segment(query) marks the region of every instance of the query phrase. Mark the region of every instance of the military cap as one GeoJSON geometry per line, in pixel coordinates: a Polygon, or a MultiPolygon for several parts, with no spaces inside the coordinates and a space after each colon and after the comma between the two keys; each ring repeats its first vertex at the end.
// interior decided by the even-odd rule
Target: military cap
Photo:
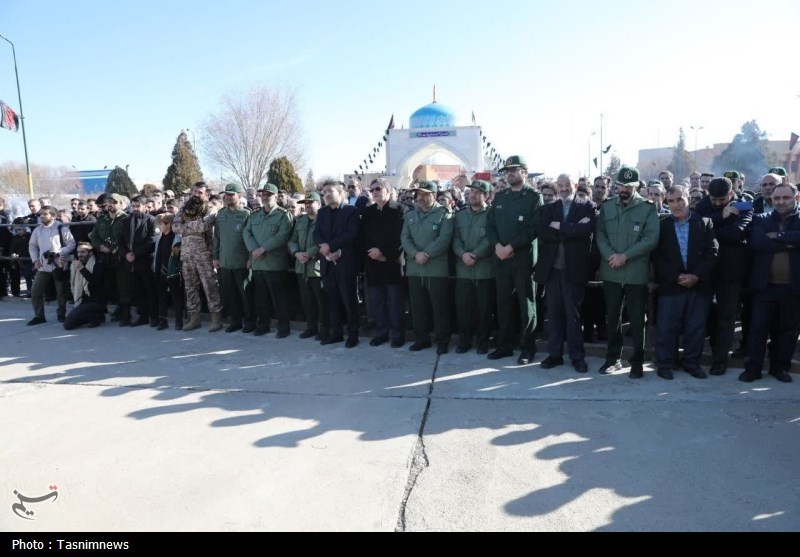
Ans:
{"type": "Polygon", "coordinates": [[[647,187],[655,186],[659,186],[663,187],[663,183],[659,180],[650,180],[647,185],[649,186],[647,187]]]}
{"type": "Polygon", "coordinates": [[[492,188],[491,184],[489,182],[482,180],[475,180],[466,187],[477,189],[487,194],[491,192],[492,188]]]}
{"type": "Polygon", "coordinates": [[[242,185],[235,183],[230,183],[225,186],[224,193],[232,193],[241,194],[245,191],[242,185]]]}
{"type": "Polygon", "coordinates": [[[736,180],[740,179],[740,174],[736,171],[726,171],[723,176],[731,180],[736,180]]]}
{"type": "Polygon", "coordinates": [[[518,155],[514,155],[507,158],[504,165],[499,171],[504,171],[510,168],[521,167],[527,168],[527,164],[524,158],[518,155]]]}
{"type": "Polygon", "coordinates": [[[414,184],[411,189],[413,191],[422,191],[429,192],[435,194],[438,192],[438,188],[437,184],[431,181],[421,181],[414,184]]]}
{"type": "Polygon", "coordinates": [[[278,194],[278,188],[274,184],[268,183],[266,183],[258,187],[258,192],[265,192],[273,194],[278,194]]]}
{"type": "Polygon", "coordinates": [[[628,186],[638,186],[640,178],[638,169],[634,167],[622,167],[619,172],[615,183],[619,185],[628,186]]]}
{"type": "Polygon", "coordinates": [[[787,172],[785,168],[781,167],[773,167],[769,169],[768,173],[771,174],[775,174],[782,177],[787,177],[787,172]]]}
{"type": "Polygon", "coordinates": [[[310,192],[306,194],[305,198],[298,200],[302,203],[306,203],[321,202],[321,198],[319,194],[315,192],[310,192]]]}

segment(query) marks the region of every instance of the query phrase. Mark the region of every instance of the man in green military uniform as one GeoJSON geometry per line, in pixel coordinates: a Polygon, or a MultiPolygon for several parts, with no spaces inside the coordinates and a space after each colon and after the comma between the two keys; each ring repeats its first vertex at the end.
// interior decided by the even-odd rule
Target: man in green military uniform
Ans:
{"type": "Polygon", "coordinates": [[[621,323],[623,299],[628,312],[633,343],[630,378],[641,378],[643,374],[645,331],[645,317],[650,254],[657,246],[659,238],[659,221],[654,204],[641,197],[636,190],[639,184],[639,173],[636,168],[622,167],[616,181],[618,195],[604,202],[597,218],[597,243],[601,258],[599,277],[602,281],[607,310],[608,344],[606,360],[599,370],[602,375],[621,368],[621,357],[623,342],[621,323]]]}
{"type": "Polygon", "coordinates": [[[322,286],[319,256],[319,248],[314,239],[313,234],[316,223],[317,213],[321,205],[321,199],[318,193],[312,191],[301,201],[305,206],[305,212],[295,222],[291,236],[288,244],[289,250],[295,259],[295,270],[304,314],[307,322],[305,330],[298,336],[303,339],[313,337],[319,340],[329,337],[329,329],[330,317],[326,294],[322,286]]]}
{"type": "Polygon", "coordinates": [[[103,263],[108,277],[113,284],[109,290],[116,294],[118,306],[117,316],[120,326],[129,326],[131,321],[130,310],[130,270],[123,263],[120,250],[123,245],[122,230],[126,226],[128,216],[121,208],[125,200],[120,194],[107,194],[102,205],[103,212],[99,217],[89,237],[96,255],[103,263]]]}
{"type": "Polygon", "coordinates": [[[499,327],[496,349],[487,356],[493,360],[513,356],[514,339],[512,326],[513,306],[516,301],[519,308],[521,331],[519,365],[532,364],[536,351],[534,331],[536,324],[536,306],[535,297],[536,289],[532,276],[537,257],[537,247],[536,234],[540,208],[543,204],[542,195],[526,184],[527,174],[527,163],[522,156],[510,156],[501,170],[509,187],[496,194],[488,218],[488,235],[495,254],[495,278],[497,297],[497,315],[499,327]]]}
{"type": "Polygon", "coordinates": [[[285,283],[288,266],[287,245],[292,229],[292,219],[287,211],[277,205],[278,188],[273,184],[268,183],[258,188],[263,207],[252,215],[244,229],[244,241],[251,255],[251,268],[254,282],[257,318],[258,322],[255,331],[255,336],[263,336],[270,331],[271,308],[273,309],[278,323],[276,338],[284,338],[290,335],[290,316],[285,283]]]}
{"type": "Polygon", "coordinates": [[[438,186],[429,180],[415,184],[412,188],[416,193],[416,207],[405,215],[401,238],[401,243],[406,256],[406,274],[408,278],[409,292],[415,343],[409,347],[411,351],[418,351],[432,346],[429,325],[432,319],[438,354],[447,354],[451,334],[449,298],[447,286],[448,260],[453,235],[454,223],[451,213],[436,201],[438,186]],[[430,304],[432,317],[428,309],[430,304]]]}
{"type": "Polygon", "coordinates": [[[467,186],[468,206],[455,214],[455,226],[453,242],[453,251],[457,257],[456,266],[456,303],[459,338],[456,353],[464,353],[471,348],[474,333],[478,354],[486,354],[488,350],[488,340],[493,302],[495,292],[493,250],[488,234],[488,219],[489,211],[487,199],[492,189],[490,182],[476,180],[467,186]],[[473,325],[477,311],[477,330],[473,325]]]}
{"type": "Polygon", "coordinates": [[[239,183],[226,184],[223,196],[225,207],[217,213],[212,246],[212,263],[217,272],[222,300],[230,315],[230,325],[224,330],[229,333],[241,330],[245,333],[253,332],[255,328],[254,310],[251,306],[245,291],[245,286],[249,272],[247,266],[249,251],[244,241],[243,233],[250,217],[250,211],[240,207],[240,196],[245,190],[239,183]]]}

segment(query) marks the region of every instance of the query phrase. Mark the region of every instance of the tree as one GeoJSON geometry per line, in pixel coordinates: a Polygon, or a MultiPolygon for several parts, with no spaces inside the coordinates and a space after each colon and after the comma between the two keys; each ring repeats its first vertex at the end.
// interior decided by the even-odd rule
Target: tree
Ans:
{"type": "Polygon", "coordinates": [[[316,183],[314,177],[313,170],[310,169],[306,175],[306,179],[304,184],[304,188],[306,192],[312,192],[316,191],[316,183]]]}
{"type": "Polygon", "coordinates": [[[607,166],[604,173],[605,176],[609,176],[611,178],[612,182],[616,180],[621,166],[621,162],[618,156],[614,153],[613,153],[607,166]]]}
{"type": "Polygon", "coordinates": [[[742,125],[741,132],[734,137],[730,145],[713,160],[712,170],[715,174],[720,175],[727,171],[733,170],[745,173],[748,178],[756,180],[762,176],[768,167],[767,156],[767,133],[762,131],[755,120],[751,120],[742,125]]]}
{"type": "Polygon", "coordinates": [[[266,180],[270,161],[284,156],[298,169],[303,167],[303,131],[298,114],[295,91],[288,89],[272,88],[265,85],[257,85],[245,93],[236,93],[224,96],[217,104],[218,110],[209,115],[202,127],[204,152],[212,163],[221,169],[234,174],[245,188],[255,188],[266,180]]]}
{"type": "Polygon", "coordinates": [[[267,181],[290,193],[303,193],[303,185],[292,164],[287,157],[280,157],[273,160],[269,167],[267,181]]]}
{"type": "Polygon", "coordinates": [[[675,184],[681,184],[683,179],[688,177],[690,173],[694,170],[694,162],[693,158],[686,149],[685,135],[682,126],[679,130],[679,138],[674,150],[672,160],[667,167],[673,174],[675,184]]]}
{"type": "Polygon", "coordinates": [[[159,190],[158,186],[152,183],[148,183],[143,185],[141,190],[141,194],[148,198],[152,197],[154,192],[159,190]]]}
{"type": "Polygon", "coordinates": [[[139,194],[139,192],[125,169],[116,166],[109,174],[107,178],[107,183],[105,189],[105,193],[116,193],[131,198],[139,194]]]}
{"type": "Polygon", "coordinates": [[[195,183],[203,180],[203,176],[199,166],[198,160],[193,148],[187,138],[186,133],[182,130],[177,138],[176,143],[172,152],[172,164],[168,167],[167,172],[163,180],[164,189],[171,190],[179,197],[189,191],[195,183]]]}

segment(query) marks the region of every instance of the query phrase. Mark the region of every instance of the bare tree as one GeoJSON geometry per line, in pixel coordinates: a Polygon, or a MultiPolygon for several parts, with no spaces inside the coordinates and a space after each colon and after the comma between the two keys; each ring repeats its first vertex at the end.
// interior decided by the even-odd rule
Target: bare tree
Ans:
{"type": "Polygon", "coordinates": [[[255,188],[266,180],[270,162],[277,157],[286,156],[298,170],[303,167],[304,136],[297,109],[296,92],[290,89],[276,88],[265,85],[256,85],[247,92],[241,92],[223,96],[218,105],[218,110],[210,114],[202,126],[203,138],[203,150],[209,161],[221,170],[234,174],[245,188],[255,188]]]}

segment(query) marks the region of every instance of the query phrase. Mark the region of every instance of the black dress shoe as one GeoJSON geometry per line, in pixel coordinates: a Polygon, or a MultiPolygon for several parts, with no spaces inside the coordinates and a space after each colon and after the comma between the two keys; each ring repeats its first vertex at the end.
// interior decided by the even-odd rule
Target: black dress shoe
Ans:
{"type": "Polygon", "coordinates": [[[455,352],[458,354],[462,354],[467,352],[471,349],[471,345],[469,344],[460,344],[456,347],[455,352]]]}
{"type": "Polygon", "coordinates": [[[449,351],[449,344],[447,343],[438,343],[437,348],[437,355],[443,355],[448,353],[449,351]]]}
{"type": "Polygon", "coordinates": [[[628,377],[634,379],[639,379],[643,378],[643,364],[632,364],[628,377]]]}
{"type": "Polygon", "coordinates": [[[325,345],[335,344],[343,342],[344,340],[343,336],[338,336],[334,337],[329,337],[324,339],[319,343],[324,346],[325,345]]]}
{"type": "Polygon", "coordinates": [[[160,319],[157,328],[159,331],[167,329],[169,327],[168,322],[166,319],[160,319]]]}
{"type": "Polygon", "coordinates": [[[95,328],[99,327],[102,323],[101,321],[93,321],[89,323],[88,323],[87,327],[90,328],[95,328]]]}
{"type": "Polygon", "coordinates": [[[415,341],[409,348],[410,351],[414,352],[433,347],[432,346],[432,342],[429,340],[424,340],[420,341],[415,341]]]}
{"type": "Polygon", "coordinates": [[[245,323],[242,328],[242,333],[247,334],[252,333],[255,329],[255,325],[251,324],[245,323]]]}
{"type": "Polygon", "coordinates": [[[623,368],[620,360],[606,360],[603,365],[599,368],[598,373],[603,374],[608,374],[613,371],[617,371],[623,368]]]}
{"type": "Polygon", "coordinates": [[[534,362],[535,355],[535,351],[523,350],[518,358],[517,363],[519,365],[528,365],[534,362]]]}
{"type": "Polygon", "coordinates": [[[657,369],[657,375],[662,378],[666,380],[673,380],[674,378],[673,374],[670,368],[662,367],[657,369]]]}
{"type": "Polygon", "coordinates": [[[495,360],[513,356],[514,353],[512,349],[508,348],[499,348],[495,350],[488,354],[487,358],[490,360],[495,360]]]}
{"type": "Polygon", "coordinates": [[[369,345],[375,347],[375,346],[379,346],[387,342],[388,341],[388,337],[374,337],[370,340],[369,345]]]}
{"type": "Polygon", "coordinates": [[[243,328],[241,323],[231,323],[225,330],[226,333],[232,333],[240,330],[243,328]]]}
{"type": "Polygon", "coordinates": [[[393,339],[390,344],[392,348],[398,348],[402,347],[405,343],[406,342],[404,338],[396,338],[398,339],[393,339]]]}
{"type": "Polygon", "coordinates": [[[57,321],[61,323],[64,323],[66,320],[66,316],[64,315],[58,315],[57,317],[57,321]]]}
{"type": "Polygon", "coordinates": [[[582,360],[572,360],[572,364],[576,372],[583,373],[587,373],[588,371],[588,366],[585,360],[581,359],[582,360]]]}
{"type": "Polygon", "coordinates": [[[551,369],[559,366],[564,364],[563,358],[560,358],[549,356],[541,362],[540,367],[544,369],[551,369]]]}
{"type": "Polygon", "coordinates": [[[270,333],[271,332],[270,328],[261,328],[257,327],[253,333],[253,336],[260,337],[260,336],[264,336],[270,333]]]}
{"type": "Polygon", "coordinates": [[[46,322],[46,319],[42,317],[33,317],[26,325],[31,326],[41,324],[46,322]]]}
{"type": "Polygon", "coordinates": [[[351,348],[356,347],[359,343],[359,338],[356,336],[349,336],[346,341],[345,344],[345,348],[351,348]]]}
{"type": "Polygon", "coordinates": [[[735,350],[732,354],[732,358],[733,357],[737,359],[743,359],[747,357],[747,347],[745,346],[741,346],[735,350]]]}
{"type": "Polygon", "coordinates": [[[723,362],[713,362],[711,367],[709,371],[710,374],[716,376],[720,376],[725,374],[727,370],[727,365],[723,362]]]}
{"type": "Polygon", "coordinates": [[[738,380],[747,383],[762,379],[762,375],[761,372],[746,370],[739,375],[738,380]]]}
{"type": "Polygon", "coordinates": [[[276,339],[281,339],[290,336],[290,332],[291,331],[288,330],[284,331],[278,331],[275,336],[276,339]]]}
{"type": "Polygon", "coordinates": [[[155,328],[159,326],[160,322],[159,319],[155,318],[151,318],[150,321],[150,327],[151,327],[155,328]]]}
{"type": "Polygon", "coordinates": [[[476,350],[476,354],[480,355],[484,355],[488,353],[488,347],[485,345],[479,345],[477,349],[476,350]]]}
{"type": "Polygon", "coordinates": [[[785,371],[770,371],[769,374],[779,381],[785,383],[791,383],[793,380],[790,374],[785,371]]]}
{"type": "Polygon", "coordinates": [[[149,325],[149,319],[145,318],[137,318],[136,320],[130,323],[131,328],[132,327],[137,327],[147,325],[149,325]]]}
{"type": "Polygon", "coordinates": [[[299,338],[304,339],[310,338],[315,336],[317,335],[317,331],[312,329],[306,329],[306,330],[301,333],[300,332],[299,338]]]}
{"type": "Polygon", "coordinates": [[[702,369],[698,367],[699,368],[684,368],[684,371],[691,375],[693,377],[699,379],[706,379],[707,375],[702,369]]]}

